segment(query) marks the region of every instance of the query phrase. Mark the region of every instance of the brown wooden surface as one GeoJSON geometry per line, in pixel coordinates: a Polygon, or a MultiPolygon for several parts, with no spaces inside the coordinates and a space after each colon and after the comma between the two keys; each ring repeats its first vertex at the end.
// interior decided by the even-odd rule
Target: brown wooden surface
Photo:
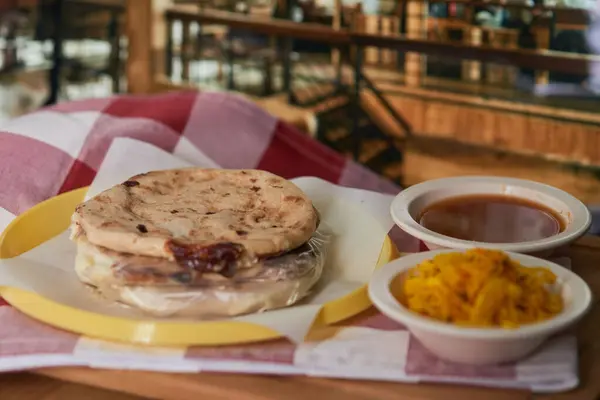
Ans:
{"type": "MultiPolygon", "coordinates": [[[[37,370],[38,374],[70,382],[79,383],[155,399],[174,400],[220,399],[225,400],[269,400],[273,399],[302,400],[308,399],[349,400],[401,400],[416,399],[443,400],[455,398],[463,400],[526,400],[596,400],[600,394],[600,342],[600,307],[597,300],[600,296],[600,238],[584,237],[567,251],[573,262],[573,269],[590,285],[596,300],[590,312],[580,323],[577,328],[580,350],[580,376],[582,383],[579,388],[567,393],[552,395],[534,395],[525,391],[503,390],[461,386],[422,384],[405,384],[281,376],[257,376],[209,373],[191,374],[168,374],[144,372],[93,370],[81,368],[56,368],[37,370]]],[[[12,384],[14,389],[25,391],[28,386],[34,387],[39,380],[36,375],[12,375],[22,385],[12,384]]],[[[80,388],[74,388],[77,394],[72,397],[62,396],[55,399],[67,400],[84,398],[80,388]]],[[[108,393],[100,399],[121,400],[113,394],[108,393]]],[[[22,400],[47,398],[30,396],[13,398],[22,400]]],[[[4,400],[10,397],[0,396],[4,400]]],[[[4,387],[0,380],[0,387],[4,387]]]]}
{"type": "Polygon", "coordinates": [[[454,398],[462,400],[522,400],[531,398],[529,393],[503,390],[490,390],[479,388],[442,385],[414,385],[296,377],[274,376],[255,376],[208,373],[191,375],[130,372],[95,371],[61,368],[60,369],[40,371],[45,375],[91,385],[104,387],[157,399],[172,400],[196,400],[200,399],[221,400],[304,400],[308,399],[345,400],[392,400],[419,399],[444,400],[454,398]]]}
{"type": "MultiPolygon", "coordinates": [[[[448,137],[440,136],[434,137],[417,133],[409,140],[402,139],[399,145],[403,155],[403,159],[389,165],[383,172],[386,176],[394,178],[400,177],[404,185],[408,186],[432,179],[468,175],[490,175],[505,176],[539,181],[565,190],[588,204],[600,204],[600,174],[596,169],[570,166],[556,160],[551,160],[536,156],[512,153],[500,150],[501,146],[495,145],[483,146],[481,140],[479,145],[459,142],[455,136],[448,137]]],[[[363,108],[382,131],[393,137],[405,138],[404,129],[390,116],[373,95],[365,91],[361,97],[363,108]]],[[[418,109],[405,108],[399,110],[409,119],[415,118],[421,120],[418,109]]],[[[548,125],[544,124],[537,128],[548,129],[548,125]]],[[[541,133],[533,129],[536,135],[541,133]]],[[[554,132],[561,132],[557,127],[554,132]]],[[[542,130],[543,135],[548,134],[542,130]]],[[[470,114],[468,110],[464,112],[470,114]]]]}
{"type": "Polygon", "coordinates": [[[566,167],[557,162],[533,157],[499,152],[489,148],[467,145],[444,139],[418,136],[403,144],[403,161],[398,171],[391,170],[385,172],[391,175],[402,176],[403,182],[406,186],[432,179],[469,175],[487,175],[504,176],[537,181],[557,187],[570,193],[588,204],[600,204],[600,177],[591,171],[566,167]]]}
{"type": "Polygon", "coordinates": [[[74,383],[70,383],[42,376],[38,376],[26,373],[12,373],[0,375],[0,399],[5,400],[109,400],[139,400],[144,398],[138,396],[121,393],[74,383]]]}
{"type": "MultiPolygon", "coordinates": [[[[379,82],[374,78],[376,86],[384,92],[384,97],[393,108],[404,117],[416,135],[422,134],[514,153],[525,154],[582,165],[600,166],[600,115],[596,112],[590,112],[568,109],[568,105],[563,106],[535,104],[483,97],[477,94],[457,93],[442,90],[408,87],[393,83],[379,82]]],[[[383,119],[390,128],[385,130],[395,136],[403,137],[402,129],[392,127],[396,124],[371,92],[365,90],[362,95],[372,115],[378,119],[383,119]]],[[[589,100],[590,106],[594,104],[594,100],[589,100]]],[[[371,76],[368,70],[366,76],[371,76]]]]}

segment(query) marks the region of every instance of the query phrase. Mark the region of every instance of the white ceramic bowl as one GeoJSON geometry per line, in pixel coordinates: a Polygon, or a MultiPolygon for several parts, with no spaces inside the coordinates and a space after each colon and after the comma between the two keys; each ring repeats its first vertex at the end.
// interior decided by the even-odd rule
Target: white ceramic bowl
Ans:
{"type": "Polygon", "coordinates": [[[412,186],[399,193],[392,202],[391,209],[392,218],[397,225],[406,232],[423,241],[430,250],[443,248],[462,249],[477,247],[532,254],[550,254],[554,249],[567,245],[586,233],[591,224],[591,214],[586,206],[572,195],[551,186],[532,181],[501,177],[469,176],[433,180],[412,186]],[[445,236],[425,228],[416,221],[419,216],[429,205],[449,198],[470,195],[505,195],[524,199],[547,207],[563,218],[565,229],[559,234],[540,240],[516,243],[491,243],[468,241],[445,236]]]}
{"type": "Polygon", "coordinates": [[[477,365],[494,364],[521,359],[536,349],[548,337],[572,324],[584,315],[590,306],[592,297],[590,289],[581,278],[569,270],[551,262],[531,256],[517,253],[506,253],[524,266],[539,266],[548,268],[557,275],[562,288],[562,294],[565,305],[563,312],[555,317],[545,321],[520,327],[515,329],[460,327],[422,316],[407,309],[392,295],[390,285],[395,278],[401,279],[408,270],[440,253],[457,251],[447,249],[412,254],[400,258],[384,266],[375,272],[369,284],[369,296],[376,307],[386,316],[403,324],[427,349],[440,358],[455,362],[477,365]]]}

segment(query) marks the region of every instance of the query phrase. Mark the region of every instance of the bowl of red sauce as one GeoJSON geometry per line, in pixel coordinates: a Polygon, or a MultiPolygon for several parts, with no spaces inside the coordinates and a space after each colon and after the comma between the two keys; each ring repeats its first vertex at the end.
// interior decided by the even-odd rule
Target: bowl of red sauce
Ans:
{"type": "Polygon", "coordinates": [[[391,214],[394,221],[401,229],[424,242],[430,250],[443,248],[460,249],[479,247],[531,254],[546,255],[558,248],[567,245],[586,233],[591,224],[591,213],[581,201],[564,191],[548,185],[532,181],[512,178],[479,176],[465,176],[432,180],[409,187],[396,196],[391,206],[391,214]]]}

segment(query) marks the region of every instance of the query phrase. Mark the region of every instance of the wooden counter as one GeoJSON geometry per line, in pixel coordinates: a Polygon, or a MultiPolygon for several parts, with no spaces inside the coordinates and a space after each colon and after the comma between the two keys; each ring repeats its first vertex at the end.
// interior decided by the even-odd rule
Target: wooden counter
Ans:
{"type": "Polygon", "coordinates": [[[596,300],[590,312],[578,326],[577,331],[580,349],[580,378],[582,383],[578,389],[567,393],[550,395],[535,395],[524,391],[504,390],[459,386],[419,384],[407,384],[276,376],[258,376],[209,373],[195,374],[168,374],[128,371],[108,371],[77,368],[62,368],[42,369],[33,374],[4,375],[0,377],[0,399],[5,400],[48,400],[52,399],[63,400],[95,399],[122,400],[139,398],[83,387],[75,384],[83,384],[137,396],[168,400],[229,399],[244,400],[296,399],[359,400],[387,399],[392,400],[425,399],[440,400],[455,398],[463,400],[522,400],[526,399],[547,400],[597,400],[600,396],[600,317],[600,238],[586,237],[577,242],[569,251],[574,271],[589,283],[596,300]],[[40,377],[42,375],[73,383],[59,383],[40,377]]]}
{"type": "Polygon", "coordinates": [[[0,375],[0,399],[5,400],[102,400],[106,399],[115,400],[131,400],[142,399],[142,397],[92,387],[80,384],[66,382],[42,376],[38,376],[25,373],[16,373],[0,375]]]}

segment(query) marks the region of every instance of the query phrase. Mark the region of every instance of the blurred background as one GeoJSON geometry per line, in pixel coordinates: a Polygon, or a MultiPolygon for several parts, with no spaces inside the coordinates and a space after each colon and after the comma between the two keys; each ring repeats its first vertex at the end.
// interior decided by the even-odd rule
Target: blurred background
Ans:
{"type": "Polygon", "coordinates": [[[0,124],[49,104],[129,92],[144,94],[186,89],[231,91],[244,95],[320,141],[404,186],[432,178],[468,174],[497,174],[539,180],[565,189],[588,203],[600,203],[600,2],[593,0],[536,1],[524,0],[364,0],[45,0],[0,0],[0,124]]]}

